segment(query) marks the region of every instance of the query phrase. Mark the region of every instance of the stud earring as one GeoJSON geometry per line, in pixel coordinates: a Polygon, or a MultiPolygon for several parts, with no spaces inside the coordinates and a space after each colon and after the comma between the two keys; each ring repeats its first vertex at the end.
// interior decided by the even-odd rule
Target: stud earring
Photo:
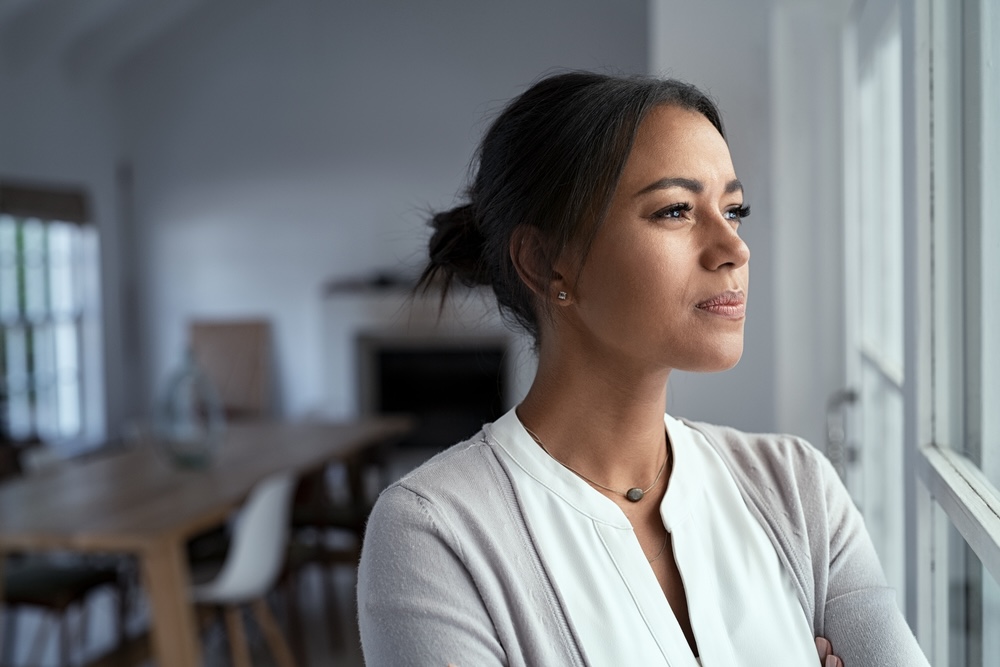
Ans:
{"type": "Polygon", "coordinates": [[[557,295],[557,299],[564,301],[567,299],[567,292],[563,291],[559,291],[557,295]]]}

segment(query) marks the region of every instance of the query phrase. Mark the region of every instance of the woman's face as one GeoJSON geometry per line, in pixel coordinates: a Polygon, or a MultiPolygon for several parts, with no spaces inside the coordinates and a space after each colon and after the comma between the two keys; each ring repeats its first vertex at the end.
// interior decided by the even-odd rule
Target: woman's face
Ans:
{"type": "Polygon", "coordinates": [[[652,109],[641,124],[609,210],[579,273],[570,270],[562,275],[575,278],[566,314],[582,341],[599,354],[608,354],[626,364],[634,362],[646,367],[695,371],[719,371],[735,366],[742,353],[749,250],[738,234],[744,195],[734,170],[726,142],[703,115],[671,105],[652,109]]]}

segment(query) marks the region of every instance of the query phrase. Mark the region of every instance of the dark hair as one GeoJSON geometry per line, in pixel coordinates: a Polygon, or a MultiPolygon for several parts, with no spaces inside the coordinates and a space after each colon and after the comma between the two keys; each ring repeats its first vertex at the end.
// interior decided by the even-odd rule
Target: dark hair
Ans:
{"type": "Polygon", "coordinates": [[[551,250],[545,261],[551,261],[558,249],[577,246],[584,255],[603,221],[642,120],[653,106],[673,105],[701,113],[725,136],[720,114],[714,102],[694,86],[675,80],[635,76],[619,77],[576,71],[545,77],[509,103],[491,125],[479,147],[473,166],[475,177],[466,192],[467,203],[434,215],[429,223],[435,229],[429,242],[429,261],[418,282],[418,289],[440,281],[444,294],[455,280],[467,286],[491,285],[502,313],[527,330],[538,343],[540,333],[535,296],[519,276],[508,253],[512,234],[521,225],[535,226],[551,250]]]}

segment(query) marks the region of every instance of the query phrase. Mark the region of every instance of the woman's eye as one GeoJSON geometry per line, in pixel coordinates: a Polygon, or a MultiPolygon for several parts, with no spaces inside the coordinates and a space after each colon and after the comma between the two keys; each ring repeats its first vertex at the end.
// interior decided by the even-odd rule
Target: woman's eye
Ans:
{"type": "Polygon", "coordinates": [[[654,213],[652,217],[660,219],[678,219],[683,218],[685,213],[691,211],[691,205],[687,203],[681,203],[668,206],[654,213]]]}
{"type": "Polygon", "coordinates": [[[739,222],[750,215],[750,209],[749,205],[744,205],[727,210],[725,213],[725,218],[739,222]]]}

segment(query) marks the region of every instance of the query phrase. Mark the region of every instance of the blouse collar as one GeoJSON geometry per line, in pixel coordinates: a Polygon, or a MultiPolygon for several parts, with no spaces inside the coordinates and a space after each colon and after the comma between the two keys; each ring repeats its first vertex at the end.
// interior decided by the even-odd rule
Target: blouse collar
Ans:
{"type": "MultiPolygon", "coordinates": [[[[618,505],[545,452],[528,433],[516,414],[514,408],[496,421],[483,427],[488,440],[506,452],[510,459],[530,477],[582,514],[594,520],[624,529],[631,529],[631,525],[618,505]]],[[[692,515],[692,499],[697,493],[701,476],[696,473],[697,456],[689,456],[693,438],[688,426],[666,414],[664,419],[673,457],[670,481],[660,509],[666,528],[670,530],[692,515]]]]}

